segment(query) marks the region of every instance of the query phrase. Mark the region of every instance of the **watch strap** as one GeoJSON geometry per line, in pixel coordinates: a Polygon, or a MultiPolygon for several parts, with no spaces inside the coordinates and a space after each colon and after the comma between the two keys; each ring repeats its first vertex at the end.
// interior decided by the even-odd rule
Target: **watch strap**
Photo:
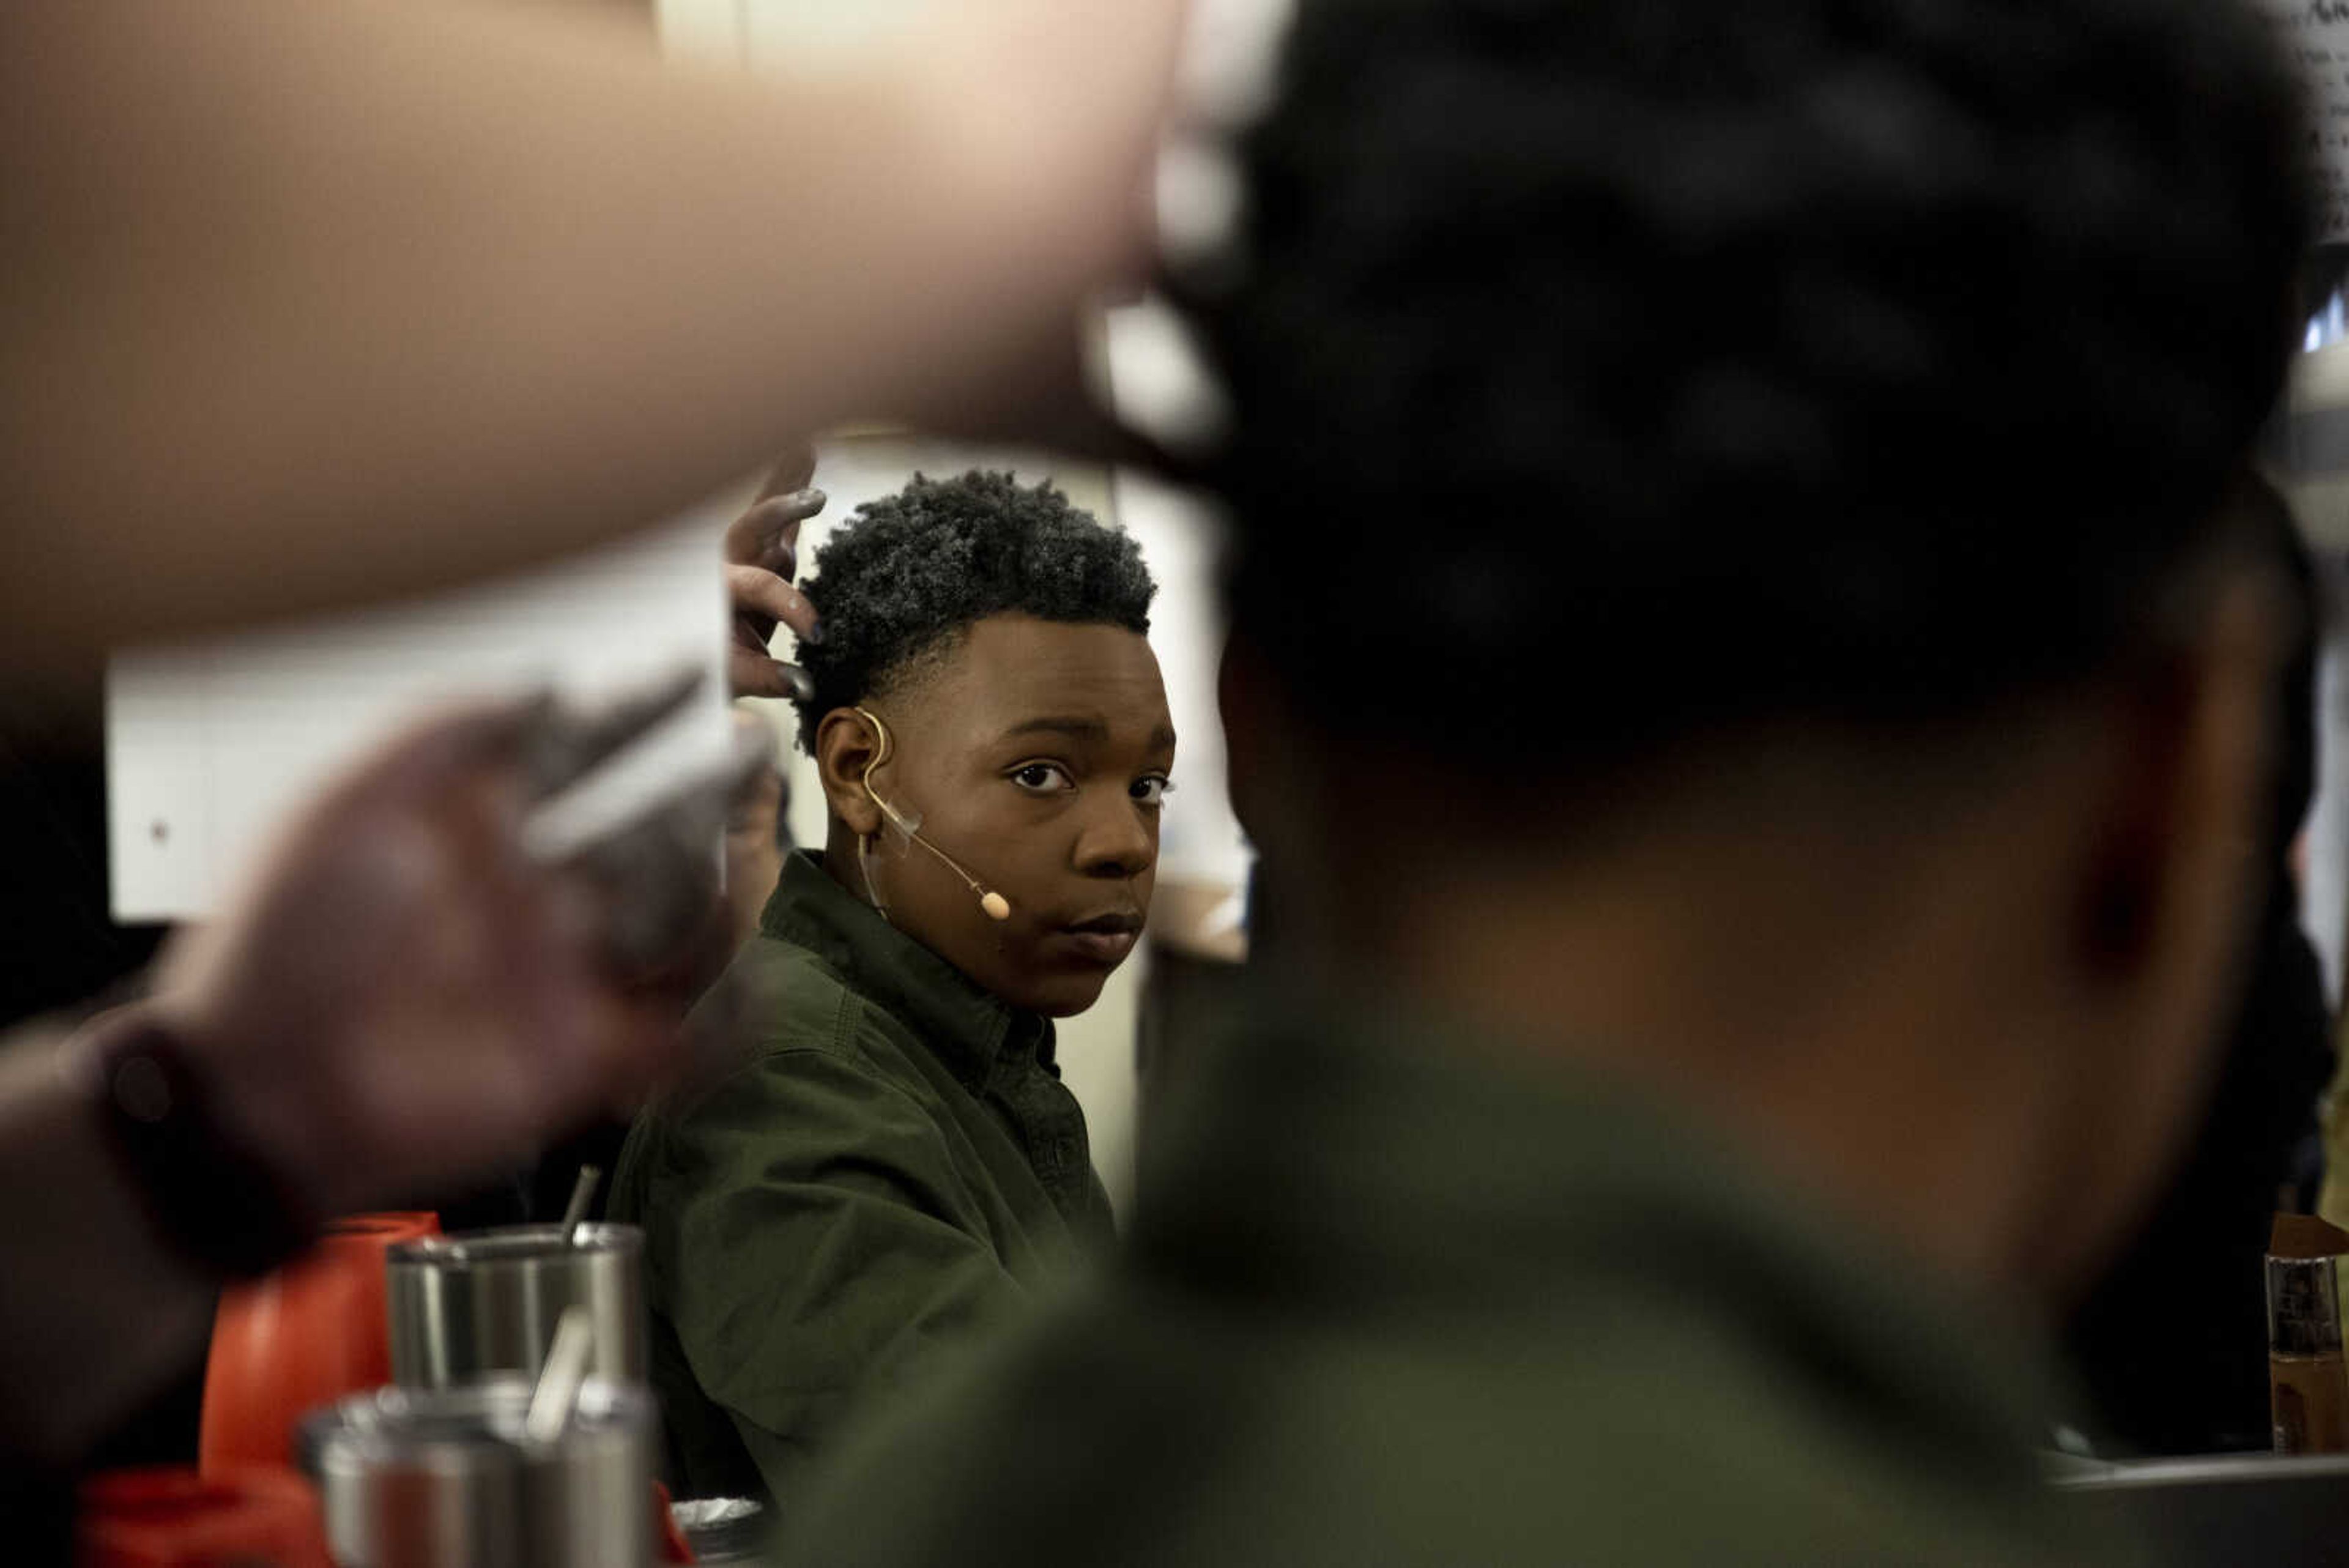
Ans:
{"type": "Polygon", "coordinates": [[[133,1178],[160,1231],[176,1250],[206,1272],[234,1280],[259,1276],[308,1248],[320,1230],[291,1183],[223,1121],[214,1080],[179,1034],[140,1006],[102,1015],[84,1031],[84,1054],[93,1101],[109,1143],[133,1178]]]}

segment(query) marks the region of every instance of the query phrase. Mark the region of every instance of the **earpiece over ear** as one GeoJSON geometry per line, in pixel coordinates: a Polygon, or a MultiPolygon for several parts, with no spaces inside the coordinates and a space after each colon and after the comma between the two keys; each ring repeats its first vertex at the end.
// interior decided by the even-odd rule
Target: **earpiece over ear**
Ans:
{"type": "MultiPolygon", "coordinates": [[[[1011,913],[1010,902],[1001,894],[984,886],[957,861],[925,837],[889,801],[879,795],[873,784],[873,774],[894,755],[894,742],[890,731],[878,715],[860,705],[854,710],[874,732],[875,749],[862,771],[862,788],[891,824],[949,867],[978,897],[981,909],[992,921],[1008,921],[1011,913]]],[[[864,869],[869,891],[871,879],[869,867],[864,869]]]]}

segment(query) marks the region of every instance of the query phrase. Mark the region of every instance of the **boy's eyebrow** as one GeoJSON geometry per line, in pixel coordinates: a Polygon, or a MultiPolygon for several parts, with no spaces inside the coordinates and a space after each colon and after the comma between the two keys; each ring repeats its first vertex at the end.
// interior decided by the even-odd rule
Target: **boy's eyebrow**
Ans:
{"type": "Polygon", "coordinates": [[[1067,717],[1042,717],[1026,721],[1010,727],[1003,732],[1006,739],[1034,733],[1049,733],[1064,735],[1077,740],[1105,741],[1110,734],[1106,722],[1094,718],[1067,717]]]}
{"type": "MultiPolygon", "coordinates": [[[[1041,717],[1022,722],[1002,732],[1004,740],[1032,734],[1056,734],[1074,740],[1100,743],[1110,739],[1110,727],[1103,720],[1087,717],[1041,717]]],[[[1152,750],[1171,749],[1176,742],[1176,736],[1171,726],[1162,723],[1153,731],[1149,743],[1152,750]]]]}

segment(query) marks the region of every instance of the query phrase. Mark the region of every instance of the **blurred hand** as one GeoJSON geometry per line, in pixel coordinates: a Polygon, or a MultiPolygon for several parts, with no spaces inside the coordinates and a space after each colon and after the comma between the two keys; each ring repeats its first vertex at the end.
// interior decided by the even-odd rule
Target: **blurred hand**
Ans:
{"type": "MultiPolygon", "coordinates": [[[[522,827],[533,801],[554,785],[545,759],[559,752],[592,759],[616,731],[607,722],[585,748],[543,702],[472,711],[424,726],[387,747],[311,805],[222,919],[183,934],[165,954],[154,1003],[217,1082],[222,1116],[322,1214],[349,1212],[462,1183],[526,1159],[547,1138],[649,1088],[679,1061],[682,995],[641,968],[624,973],[612,956],[613,885],[577,867],[550,867],[524,852],[522,827]]],[[[706,977],[707,966],[677,957],[679,981],[706,977]]]]}
{"type": "Polygon", "coordinates": [[[814,607],[792,585],[801,524],[822,510],[827,497],[810,486],[815,454],[809,449],[786,459],[768,479],[758,500],[728,528],[725,538],[725,567],[733,615],[729,675],[732,696],[787,698],[812,695],[805,672],[770,655],[769,646],[779,624],[789,626],[802,641],[819,639],[821,633],[814,607]]]}

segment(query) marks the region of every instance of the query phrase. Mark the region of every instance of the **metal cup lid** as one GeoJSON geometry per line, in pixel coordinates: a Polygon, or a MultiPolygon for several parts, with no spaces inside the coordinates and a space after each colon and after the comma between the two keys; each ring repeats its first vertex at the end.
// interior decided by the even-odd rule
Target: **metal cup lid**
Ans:
{"type": "Polygon", "coordinates": [[[447,1271],[491,1269],[515,1265],[527,1266],[564,1259],[616,1253],[634,1255],[641,1251],[644,1235],[638,1227],[625,1224],[593,1222],[581,1224],[569,1233],[557,1224],[502,1227],[420,1238],[395,1244],[388,1250],[388,1262],[394,1267],[421,1267],[447,1271]]]}

